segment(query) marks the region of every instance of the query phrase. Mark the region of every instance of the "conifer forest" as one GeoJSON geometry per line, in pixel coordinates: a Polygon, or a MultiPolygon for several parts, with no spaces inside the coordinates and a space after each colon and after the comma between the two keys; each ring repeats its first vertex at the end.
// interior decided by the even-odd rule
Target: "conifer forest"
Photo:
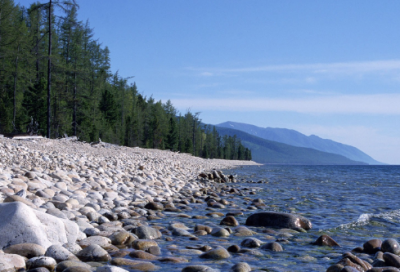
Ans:
{"type": "Polygon", "coordinates": [[[0,0],[0,134],[33,132],[51,138],[58,138],[67,136],[77,136],[81,141],[92,142],[100,140],[105,142],[134,147],[165,149],[187,153],[206,158],[214,158],[251,160],[251,151],[242,145],[240,139],[235,136],[220,136],[214,126],[202,124],[199,113],[194,113],[189,110],[184,113],[179,112],[169,100],[164,103],[146,95],[140,91],[136,83],[128,83],[131,79],[122,77],[117,73],[112,73],[110,67],[110,50],[96,39],[88,21],[82,22],[77,19],[78,3],[72,0],[68,1],[51,0],[33,3],[30,7],[22,7],[15,4],[13,0],[0,0]]]}

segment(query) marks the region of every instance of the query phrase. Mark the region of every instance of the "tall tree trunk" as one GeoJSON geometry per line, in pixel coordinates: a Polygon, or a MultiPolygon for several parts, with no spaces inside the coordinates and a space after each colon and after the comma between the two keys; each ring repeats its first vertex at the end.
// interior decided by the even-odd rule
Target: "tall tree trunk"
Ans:
{"type": "Polygon", "coordinates": [[[74,81],[74,87],[73,98],[74,102],[73,111],[73,135],[76,136],[77,134],[77,122],[76,118],[77,106],[77,100],[76,96],[77,92],[76,77],[76,66],[75,64],[74,81]]]}
{"type": "Polygon", "coordinates": [[[15,126],[16,118],[16,94],[17,86],[18,68],[18,61],[19,45],[18,45],[16,58],[15,61],[15,65],[14,82],[14,87],[13,104],[13,108],[14,106],[13,113],[13,130],[17,129],[16,128],[15,126]]]}
{"type": "Polygon", "coordinates": [[[47,93],[47,138],[51,138],[50,137],[51,128],[50,130],[51,109],[51,102],[50,98],[51,94],[51,59],[52,39],[52,17],[51,19],[52,0],[50,0],[49,3],[49,38],[48,59],[48,72],[47,93]]]}

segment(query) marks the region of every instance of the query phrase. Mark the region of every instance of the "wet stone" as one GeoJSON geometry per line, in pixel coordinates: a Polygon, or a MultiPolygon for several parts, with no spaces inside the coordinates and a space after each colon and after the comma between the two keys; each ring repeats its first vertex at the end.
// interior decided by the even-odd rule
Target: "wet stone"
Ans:
{"type": "Polygon", "coordinates": [[[81,260],[87,262],[94,261],[105,262],[110,260],[111,258],[107,251],[103,249],[103,248],[96,244],[92,244],[77,253],[77,257],[81,260]]]}
{"type": "Polygon", "coordinates": [[[283,251],[283,249],[281,245],[279,243],[275,242],[271,242],[269,243],[268,243],[260,247],[261,249],[266,250],[277,252],[283,251]]]}
{"type": "Polygon", "coordinates": [[[158,246],[157,242],[152,240],[140,239],[136,240],[135,240],[132,245],[133,245],[133,248],[139,250],[145,250],[150,247],[154,246],[158,246]]]}
{"type": "Polygon", "coordinates": [[[239,224],[239,223],[234,216],[226,216],[220,223],[220,225],[234,226],[238,226],[239,224]]]}
{"type": "Polygon", "coordinates": [[[136,250],[129,253],[129,256],[133,258],[148,260],[157,260],[158,258],[158,257],[154,255],[144,251],[140,250],[136,250]]]}
{"type": "Polygon", "coordinates": [[[331,246],[329,247],[335,246],[339,246],[339,244],[329,236],[327,235],[321,235],[314,243],[314,245],[323,246],[331,246]]]}
{"type": "Polygon", "coordinates": [[[379,239],[372,239],[364,243],[363,247],[363,251],[368,254],[374,254],[379,251],[381,250],[382,241],[379,239]]]}
{"type": "Polygon", "coordinates": [[[160,231],[151,227],[147,226],[141,226],[137,228],[136,228],[134,232],[139,238],[140,239],[158,239],[162,237],[162,235],[160,231]]]}
{"type": "Polygon", "coordinates": [[[159,259],[160,262],[169,263],[185,263],[189,262],[189,260],[185,258],[181,257],[167,257],[159,259]]]}
{"type": "Polygon", "coordinates": [[[216,249],[213,249],[204,253],[201,256],[200,254],[200,258],[211,259],[225,259],[231,257],[231,256],[227,250],[225,248],[221,247],[217,247],[216,249]]]}
{"type": "Polygon", "coordinates": [[[162,204],[158,202],[150,202],[144,206],[146,207],[144,208],[151,210],[163,210],[164,208],[162,204]]]}
{"type": "Polygon", "coordinates": [[[219,237],[226,237],[230,236],[230,234],[228,230],[224,228],[213,228],[212,232],[211,233],[212,236],[219,237]]]}
{"type": "Polygon", "coordinates": [[[69,261],[64,261],[57,264],[56,270],[57,272],[61,272],[68,268],[76,267],[80,267],[88,269],[92,268],[91,267],[91,266],[85,263],[80,261],[68,260],[69,261]]]}
{"type": "Polygon", "coordinates": [[[218,272],[212,268],[208,266],[202,265],[191,265],[182,269],[182,272],[218,272]]]}
{"type": "Polygon", "coordinates": [[[241,242],[241,246],[252,248],[256,248],[262,246],[260,245],[264,243],[260,240],[255,238],[248,238],[246,239],[241,242]]]}
{"type": "Polygon", "coordinates": [[[228,252],[237,253],[241,250],[240,246],[236,245],[232,245],[227,248],[228,252]]]}
{"type": "Polygon", "coordinates": [[[384,252],[389,252],[395,254],[399,254],[400,252],[400,246],[397,240],[391,238],[382,242],[381,249],[384,252]]]}
{"type": "Polygon", "coordinates": [[[252,270],[249,264],[245,262],[241,262],[236,264],[229,270],[232,272],[250,272],[252,270]]]}

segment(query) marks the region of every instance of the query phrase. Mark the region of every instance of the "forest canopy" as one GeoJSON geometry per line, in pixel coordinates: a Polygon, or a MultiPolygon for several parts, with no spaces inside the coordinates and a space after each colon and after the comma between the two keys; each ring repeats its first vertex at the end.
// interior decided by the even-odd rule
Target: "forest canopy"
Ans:
{"type": "Polygon", "coordinates": [[[58,138],[67,135],[77,136],[80,140],[90,142],[101,140],[115,144],[180,151],[207,158],[215,158],[251,160],[251,151],[243,146],[239,138],[228,136],[220,137],[214,126],[202,124],[199,113],[193,113],[189,110],[183,114],[176,110],[169,99],[165,104],[139,92],[136,83],[128,84],[129,78],[122,78],[118,73],[112,73],[110,67],[110,50],[93,37],[93,32],[88,21],[83,23],[77,19],[78,4],[74,1],[62,1],[52,0],[34,3],[28,8],[15,5],[14,0],[0,0],[0,133],[25,133],[31,123],[38,124],[34,132],[50,138],[58,138]]]}

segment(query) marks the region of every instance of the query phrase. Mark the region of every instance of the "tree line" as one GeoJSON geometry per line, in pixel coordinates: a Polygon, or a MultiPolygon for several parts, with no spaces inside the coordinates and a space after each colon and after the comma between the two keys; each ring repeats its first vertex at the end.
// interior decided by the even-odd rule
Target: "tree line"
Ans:
{"type": "Polygon", "coordinates": [[[247,160],[251,160],[251,151],[243,146],[237,137],[220,136],[213,126],[203,124],[198,113],[193,113],[189,110],[184,114],[177,111],[169,100],[165,103],[155,100],[152,96],[148,97],[139,92],[136,83],[128,84],[129,78],[123,78],[117,72],[113,74],[110,69],[110,50],[93,37],[93,32],[88,21],[82,22],[77,19],[78,4],[73,0],[50,0],[44,3],[36,2],[27,8],[16,5],[13,0],[0,0],[0,133],[19,133],[26,132],[27,128],[50,138],[58,138],[67,135],[78,136],[80,140],[90,142],[100,139],[107,142],[129,146],[163,149],[188,153],[207,158],[217,158],[247,160]]]}

